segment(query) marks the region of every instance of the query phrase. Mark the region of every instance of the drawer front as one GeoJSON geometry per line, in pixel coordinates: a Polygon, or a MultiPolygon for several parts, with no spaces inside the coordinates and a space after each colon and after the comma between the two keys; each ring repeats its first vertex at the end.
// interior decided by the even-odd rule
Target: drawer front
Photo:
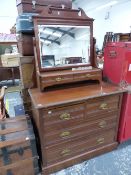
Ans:
{"type": "Polygon", "coordinates": [[[60,84],[67,82],[69,82],[73,80],[73,75],[62,75],[58,76],[54,76],[50,77],[52,76],[46,77],[42,77],[42,83],[46,84],[47,85],[60,84]]]}
{"type": "Polygon", "coordinates": [[[106,113],[112,111],[118,110],[119,108],[119,95],[111,95],[113,96],[99,97],[101,98],[92,99],[87,101],[86,110],[86,115],[96,114],[97,115],[101,113],[106,113]]]}
{"type": "MultiPolygon", "coordinates": [[[[95,120],[94,122],[89,122],[83,121],[73,127],[72,126],[70,127],[67,125],[64,126],[66,127],[61,128],[61,131],[57,126],[54,130],[50,131],[47,127],[46,129],[44,133],[45,133],[45,145],[49,145],[60,142],[65,141],[70,139],[70,140],[75,138],[80,137],[86,134],[89,135],[93,133],[101,132],[102,131],[106,129],[108,129],[114,127],[115,129],[117,122],[117,114],[114,114],[114,115],[103,118],[99,120],[95,120]]],[[[52,128],[52,126],[49,127],[52,128]]]]}
{"type": "Polygon", "coordinates": [[[75,139],[72,141],[65,142],[58,144],[54,146],[46,147],[46,150],[47,164],[51,164],[55,162],[65,160],[63,159],[71,158],[71,157],[79,155],[80,153],[84,153],[86,151],[90,151],[96,148],[98,148],[104,145],[106,145],[114,142],[115,130],[116,129],[111,129],[107,131],[106,131],[102,134],[96,134],[92,136],[86,136],[86,135],[80,138],[75,139]]]}
{"type": "Polygon", "coordinates": [[[68,120],[63,122],[64,121],[53,124],[47,124],[43,125],[43,130],[44,128],[43,132],[46,134],[47,133],[48,134],[53,133],[57,131],[60,131],[64,129],[64,130],[69,128],[73,128],[77,126],[79,127],[81,125],[85,122],[84,119],[84,115],[83,114],[81,115],[80,113],[79,118],[73,119],[68,120]]]}
{"type": "Polygon", "coordinates": [[[84,103],[82,104],[75,105],[63,107],[62,108],[50,109],[46,111],[43,111],[43,114],[44,124],[49,125],[53,124],[53,125],[57,123],[66,122],[66,124],[70,123],[73,119],[73,121],[76,120],[82,119],[84,116],[85,107],[84,103]]]}
{"type": "Polygon", "coordinates": [[[101,73],[99,72],[92,72],[88,73],[86,72],[87,73],[75,74],[74,76],[74,80],[81,79],[86,80],[91,79],[92,80],[101,79],[101,73]]]}

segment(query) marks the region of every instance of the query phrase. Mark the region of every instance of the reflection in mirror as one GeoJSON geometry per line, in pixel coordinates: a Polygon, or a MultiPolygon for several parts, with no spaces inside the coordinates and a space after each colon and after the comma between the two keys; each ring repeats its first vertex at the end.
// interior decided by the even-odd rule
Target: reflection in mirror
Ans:
{"type": "Polygon", "coordinates": [[[96,55],[96,59],[97,67],[101,69],[103,69],[104,63],[104,54],[102,50],[98,50],[97,48],[96,55]]]}
{"type": "Polygon", "coordinates": [[[51,25],[38,25],[39,37],[39,41],[41,66],[42,68],[57,67],[72,65],[76,64],[74,65],[90,64],[90,27],[88,26],[69,26],[51,25]]]}

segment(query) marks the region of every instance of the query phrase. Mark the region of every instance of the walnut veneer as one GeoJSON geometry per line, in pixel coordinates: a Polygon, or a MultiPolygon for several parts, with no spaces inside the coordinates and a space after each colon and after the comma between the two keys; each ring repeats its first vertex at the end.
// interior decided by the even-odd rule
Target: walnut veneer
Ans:
{"type": "Polygon", "coordinates": [[[117,146],[117,134],[122,95],[124,90],[110,84],[102,83],[102,85],[98,84],[71,88],[67,89],[57,90],[46,92],[41,92],[37,89],[33,89],[29,91],[32,100],[33,112],[34,110],[33,120],[35,121],[36,125],[40,138],[41,147],[42,155],[42,161],[43,173],[48,174],[61,169],[90,158],[97,155],[107,152],[113,149],[117,146]]]}

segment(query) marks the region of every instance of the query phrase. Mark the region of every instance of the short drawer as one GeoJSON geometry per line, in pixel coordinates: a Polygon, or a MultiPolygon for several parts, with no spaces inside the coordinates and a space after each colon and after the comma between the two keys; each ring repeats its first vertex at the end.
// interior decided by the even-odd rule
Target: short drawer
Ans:
{"type": "Polygon", "coordinates": [[[86,108],[86,115],[92,114],[96,114],[97,115],[101,113],[106,113],[111,111],[115,111],[115,110],[119,109],[119,95],[113,95],[109,96],[101,97],[93,99],[87,101],[86,108]]]}
{"type": "MultiPolygon", "coordinates": [[[[57,126],[54,130],[50,131],[49,132],[49,128],[46,128],[44,132],[45,134],[45,145],[49,145],[60,142],[67,140],[72,139],[79,137],[80,137],[86,134],[88,135],[100,132],[105,129],[110,129],[108,128],[116,127],[117,121],[117,116],[115,113],[112,117],[108,116],[110,117],[102,118],[102,119],[91,122],[85,122],[87,121],[79,122],[79,124],[74,127],[73,126],[69,127],[68,125],[64,127],[59,130],[59,129],[57,126]]],[[[51,126],[50,126],[51,128],[53,127],[51,126]]]]}
{"type": "Polygon", "coordinates": [[[66,122],[67,122],[66,124],[72,121],[73,120],[77,120],[78,118],[78,120],[84,117],[85,106],[83,102],[82,104],[80,104],[69,106],[57,108],[46,110],[43,111],[43,116],[44,124],[48,125],[57,123],[66,122]]]}
{"type": "Polygon", "coordinates": [[[87,136],[85,135],[80,138],[75,139],[67,142],[63,142],[59,144],[52,146],[46,147],[45,153],[46,151],[47,164],[51,164],[57,162],[57,161],[61,161],[68,158],[79,155],[81,153],[87,152],[93,150],[93,149],[101,147],[101,146],[109,144],[114,142],[115,140],[115,129],[110,129],[98,135],[98,133],[94,135],[87,136]]]}
{"type": "Polygon", "coordinates": [[[74,74],[73,78],[74,76],[74,80],[82,79],[85,80],[91,79],[92,80],[101,79],[101,72],[92,72],[88,73],[86,72],[84,73],[74,74]]]}
{"type": "Polygon", "coordinates": [[[63,83],[72,81],[73,79],[73,75],[60,75],[58,76],[54,76],[42,77],[42,83],[45,83],[46,85],[50,85],[63,83]]]}

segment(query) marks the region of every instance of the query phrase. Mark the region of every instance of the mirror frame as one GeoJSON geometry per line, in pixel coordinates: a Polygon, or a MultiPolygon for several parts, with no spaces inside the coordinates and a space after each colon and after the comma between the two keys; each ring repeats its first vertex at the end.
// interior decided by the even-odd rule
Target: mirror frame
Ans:
{"type": "Polygon", "coordinates": [[[40,72],[50,71],[59,70],[63,70],[70,69],[78,67],[82,67],[93,66],[94,62],[93,56],[94,58],[93,47],[93,23],[94,19],[87,16],[82,9],[74,10],[64,9],[52,8],[48,7],[50,8],[45,8],[41,14],[42,15],[33,17],[35,33],[35,45],[36,43],[35,57],[37,58],[37,62],[38,66],[40,72]],[[38,25],[57,25],[82,26],[89,26],[90,28],[90,59],[89,57],[90,64],[74,65],[76,64],[72,65],[73,64],[66,66],[51,67],[45,68],[47,67],[41,67],[40,53],[39,42],[39,38],[38,33],[39,33],[38,29],[38,25]]]}

